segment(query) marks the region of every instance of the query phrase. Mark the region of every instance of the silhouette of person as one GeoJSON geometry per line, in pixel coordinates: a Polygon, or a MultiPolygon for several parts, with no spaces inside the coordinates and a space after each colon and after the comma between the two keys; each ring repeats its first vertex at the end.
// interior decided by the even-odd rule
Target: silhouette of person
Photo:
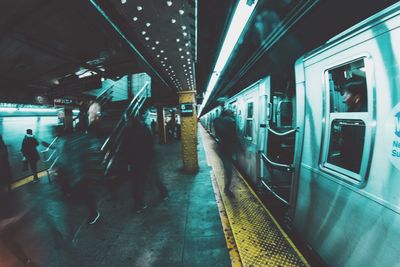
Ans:
{"type": "Polygon", "coordinates": [[[40,158],[39,154],[37,150],[37,147],[39,144],[37,140],[34,136],[32,130],[33,129],[26,129],[26,134],[24,138],[22,143],[21,150],[24,156],[28,162],[29,164],[34,177],[34,180],[37,181],[39,180],[37,173],[37,162],[40,158]]]}
{"type": "Polygon", "coordinates": [[[153,118],[151,122],[151,126],[152,134],[155,135],[156,135],[157,131],[157,124],[155,120],[153,118]]]}
{"type": "Polygon", "coordinates": [[[123,141],[122,152],[126,161],[130,166],[130,173],[129,173],[131,184],[131,189],[134,201],[134,209],[139,212],[148,206],[144,203],[144,193],[146,181],[150,178],[152,178],[156,184],[160,193],[161,198],[165,199],[168,195],[167,190],[161,182],[160,178],[154,175],[155,163],[155,156],[153,140],[152,136],[149,130],[140,118],[132,118],[127,122],[127,126],[123,141]]]}
{"type": "MultiPolygon", "coordinates": [[[[351,120],[351,121],[342,124],[342,137],[343,139],[341,149],[342,159],[341,166],[344,168],[356,173],[360,173],[361,162],[363,151],[365,135],[365,125],[358,121],[351,120]]],[[[343,101],[347,106],[347,112],[367,112],[367,93],[365,81],[359,80],[353,78],[353,79],[348,80],[344,86],[343,101]]]]}
{"type": "Polygon", "coordinates": [[[1,191],[3,186],[8,187],[8,191],[11,191],[11,184],[12,178],[11,167],[8,158],[8,149],[6,145],[3,140],[2,136],[0,134],[0,189],[1,191]]]}
{"type": "Polygon", "coordinates": [[[366,88],[365,81],[359,80],[353,78],[348,81],[344,86],[343,91],[343,102],[346,103],[346,104],[348,108],[347,112],[366,112],[367,110],[367,92],[366,88]]]}
{"type": "Polygon", "coordinates": [[[238,149],[242,149],[239,139],[236,132],[235,120],[233,116],[233,112],[230,110],[223,110],[218,118],[213,121],[213,125],[218,142],[219,153],[224,167],[224,175],[225,181],[224,192],[229,196],[234,196],[230,189],[232,178],[233,157],[238,149]]]}

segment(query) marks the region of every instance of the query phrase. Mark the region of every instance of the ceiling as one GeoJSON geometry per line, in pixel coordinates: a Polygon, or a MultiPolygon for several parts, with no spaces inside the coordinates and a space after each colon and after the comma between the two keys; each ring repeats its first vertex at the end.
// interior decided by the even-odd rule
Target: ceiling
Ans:
{"type": "Polygon", "coordinates": [[[117,79],[126,74],[146,72],[152,77],[153,96],[155,100],[170,99],[176,100],[176,92],[180,90],[191,90],[203,86],[207,80],[217,52],[223,30],[232,5],[229,1],[223,0],[216,4],[211,0],[204,0],[197,4],[197,0],[174,0],[170,1],[160,0],[96,0],[5,0],[0,2],[0,78],[2,82],[0,89],[0,102],[34,103],[37,95],[45,96],[51,98],[68,95],[80,96],[81,92],[101,87],[101,78],[117,79]],[[204,19],[196,19],[205,15],[204,19]]]}

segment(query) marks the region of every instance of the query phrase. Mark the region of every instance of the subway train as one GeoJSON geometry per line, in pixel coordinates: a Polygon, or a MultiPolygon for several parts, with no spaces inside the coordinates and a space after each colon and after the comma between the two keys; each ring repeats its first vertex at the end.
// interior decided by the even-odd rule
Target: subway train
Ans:
{"type": "MultiPolygon", "coordinates": [[[[400,266],[400,260],[400,167],[400,4],[398,3],[372,16],[329,40],[322,46],[306,54],[294,61],[293,75],[286,80],[277,82],[273,74],[263,78],[233,96],[223,100],[223,108],[232,110],[236,120],[237,131],[246,149],[237,156],[237,165],[253,186],[263,188],[288,207],[288,216],[292,230],[330,266],[400,266]]],[[[220,115],[222,107],[216,107],[200,118],[202,124],[213,135],[213,120],[220,115]]]]}

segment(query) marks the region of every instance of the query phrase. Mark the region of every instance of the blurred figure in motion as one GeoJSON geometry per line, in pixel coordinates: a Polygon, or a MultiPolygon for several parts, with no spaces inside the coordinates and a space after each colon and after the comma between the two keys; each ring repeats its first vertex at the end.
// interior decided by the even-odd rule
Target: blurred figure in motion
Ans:
{"type": "Polygon", "coordinates": [[[62,142],[60,156],[57,167],[57,174],[61,189],[65,196],[72,196],[85,204],[88,210],[88,224],[95,224],[99,218],[100,214],[97,208],[97,203],[92,191],[92,181],[101,176],[99,169],[102,158],[100,152],[101,144],[96,128],[89,124],[87,132],[75,132],[65,135],[62,142]]]}
{"type": "Polygon", "coordinates": [[[352,78],[344,85],[343,94],[343,102],[346,103],[346,104],[348,108],[347,112],[366,112],[367,110],[367,93],[365,81],[352,78]]]}
{"type": "Polygon", "coordinates": [[[38,181],[39,179],[37,173],[37,162],[40,158],[39,154],[37,150],[37,145],[38,147],[39,143],[33,134],[32,129],[26,129],[26,134],[22,142],[21,151],[28,162],[34,177],[34,181],[38,181]]]}
{"type": "Polygon", "coordinates": [[[94,125],[99,121],[101,114],[101,108],[100,104],[92,100],[89,102],[88,115],[88,124],[93,126],[94,125]]]}
{"type": "Polygon", "coordinates": [[[127,122],[127,126],[122,145],[122,153],[129,167],[129,174],[131,181],[131,188],[134,201],[134,209],[139,212],[147,207],[144,202],[144,193],[146,182],[149,178],[157,185],[161,198],[165,199],[168,195],[166,187],[162,184],[155,165],[155,156],[153,144],[153,139],[150,131],[140,118],[132,118],[127,122]]]}
{"type": "Polygon", "coordinates": [[[79,113],[77,118],[78,120],[77,129],[80,131],[84,131],[87,129],[88,121],[88,108],[85,102],[85,101],[81,100],[79,104],[79,113]]]}
{"type": "Polygon", "coordinates": [[[214,128],[217,139],[219,152],[224,168],[224,176],[225,182],[224,191],[226,195],[232,197],[233,194],[230,188],[232,177],[233,158],[238,149],[242,149],[241,145],[236,132],[235,120],[233,114],[232,110],[223,110],[220,116],[213,121],[214,128]]]}
{"type": "Polygon", "coordinates": [[[153,118],[150,125],[151,125],[152,134],[155,136],[157,133],[157,124],[155,120],[153,118]]]}
{"type": "Polygon", "coordinates": [[[6,145],[3,140],[2,135],[0,135],[0,191],[3,190],[3,187],[7,187],[9,192],[10,190],[11,192],[11,186],[12,178],[11,167],[8,158],[8,149],[6,145]]]}

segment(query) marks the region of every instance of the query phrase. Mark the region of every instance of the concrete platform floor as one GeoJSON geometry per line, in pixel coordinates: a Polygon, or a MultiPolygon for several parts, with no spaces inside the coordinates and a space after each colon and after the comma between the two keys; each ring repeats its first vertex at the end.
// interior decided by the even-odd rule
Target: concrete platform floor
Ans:
{"type": "MultiPolygon", "coordinates": [[[[64,199],[55,184],[48,184],[46,178],[37,183],[31,183],[15,190],[9,200],[11,210],[18,211],[28,210],[29,212],[15,222],[13,239],[22,247],[27,255],[39,266],[174,266],[231,266],[229,255],[210,178],[210,168],[207,164],[203,147],[200,137],[198,148],[200,172],[195,175],[181,173],[181,146],[180,142],[157,146],[156,150],[160,160],[160,174],[169,191],[169,199],[161,200],[155,186],[149,183],[147,190],[146,202],[150,206],[140,214],[134,213],[132,200],[127,182],[122,180],[116,190],[115,199],[104,185],[95,186],[99,209],[101,213],[100,220],[94,225],[86,225],[86,210],[77,199],[64,199]]],[[[3,240],[0,244],[0,267],[11,267],[24,266],[5,246],[3,240]]]]}

